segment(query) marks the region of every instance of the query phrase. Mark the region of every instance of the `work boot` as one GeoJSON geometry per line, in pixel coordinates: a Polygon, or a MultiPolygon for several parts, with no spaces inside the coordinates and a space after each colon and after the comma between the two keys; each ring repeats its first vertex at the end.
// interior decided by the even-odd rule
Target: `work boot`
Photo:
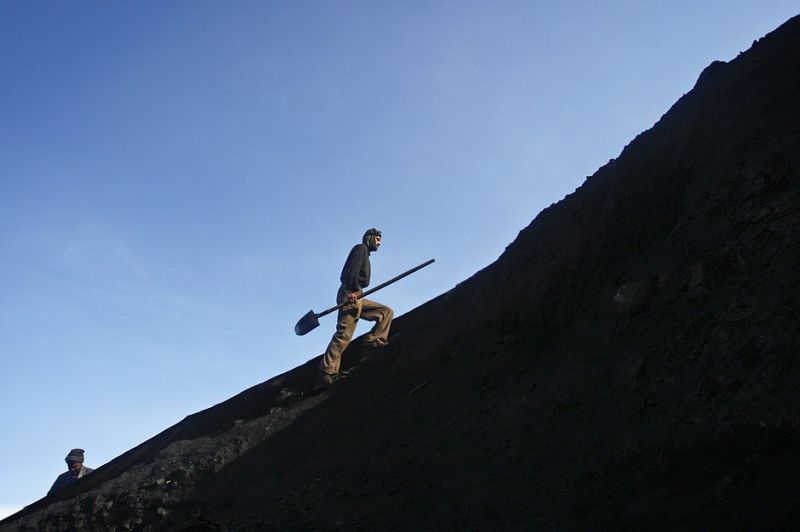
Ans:
{"type": "Polygon", "coordinates": [[[399,335],[399,333],[395,333],[397,334],[390,335],[388,340],[384,342],[380,342],[376,340],[369,341],[365,339],[362,342],[362,350],[365,352],[371,351],[388,345],[390,340],[395,340],[399,335]]]}
{"type": "Polygon", "coordinates": [[[322,371],[318,371],[315,380],[315,388],[325,388],[334,384],[339,378],[339,374],[328,374],[322,371]]]}
{"type": "Polygon", "coordinates": [[[384,343],[380,343],[376,341],[364,341],[362,344],[362,350],[365,352],[369,351],[383,347],[388,344],[384,343]]]}

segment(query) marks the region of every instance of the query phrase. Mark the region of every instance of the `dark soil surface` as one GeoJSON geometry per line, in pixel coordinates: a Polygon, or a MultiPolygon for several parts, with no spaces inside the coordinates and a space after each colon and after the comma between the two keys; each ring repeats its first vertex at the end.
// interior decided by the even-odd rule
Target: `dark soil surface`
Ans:
{"type": "Polygon", "coordinates": [[[102,467],[55,497],[42,499],[0,523],[2,530],[217,530],[710,529],[789,529],[800,520],[800,274],[800,18],[794,18],[731,62],[710,64],[693,88],[650,130],[644,132],[573,194],[542,212],[495,263],[440,297],[397,319],[392,330],[400,333],[388,347],[363,354],[356,340],[344,357],[350,375],[322,392],[311,392],[316,359],[185,420],[102,467]]]}

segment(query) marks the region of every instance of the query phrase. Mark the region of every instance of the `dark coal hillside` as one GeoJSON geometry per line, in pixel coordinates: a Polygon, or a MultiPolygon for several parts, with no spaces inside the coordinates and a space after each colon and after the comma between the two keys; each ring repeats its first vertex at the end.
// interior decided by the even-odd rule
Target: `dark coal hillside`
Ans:
{"type": "Polygon", "coordinates": [[[573,194],[542,212],[495,263],[440,297],[397,319],[393,329],[402,333],[389,347],[363,356],[356,342],[345,355],[351,375],[323,394],[308,394],[315,360],[185,420],[106,465],[56,498],[43,499],[2,522],[2,530],[130,530],[615,529],[619,528],[736,529],[790,528],[800,520],[800,275],[800,17],[791,20],[729,63],[715,62],[701,74],[696,85],[650,130],[640,135],[573,194]]]}

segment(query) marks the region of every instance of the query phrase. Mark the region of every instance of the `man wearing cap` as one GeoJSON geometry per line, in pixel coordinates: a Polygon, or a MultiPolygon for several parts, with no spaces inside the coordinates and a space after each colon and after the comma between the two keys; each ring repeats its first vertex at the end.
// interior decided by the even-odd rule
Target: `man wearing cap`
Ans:
{"type": "Polygon", "coordinates": [[[373,227],[363,234],[362,242],[353,247],[348,256],[340,276],[341,284],[337,294],[337,304],[348,303],[339,309],[336,331],[320,361],[317,379],[318,383],[324,385],[333,383],[338,377],[342,354],[350,342],[359,319],[377,322],[364,339],[364,345],[368,347],[381,347],[388,343],[389,330],[393,316],[392,308],[360,297],[363,289],[369,285],[371,272],[369,257],[371,252],[376,252],[381,244],[381,232],[373,227]]]}
{"type": "Polygon", "coordinates": [[[71,450],[65,458],[67,465],[68,471],[58,476],[53,485],[48,492],[48,496],[69,485],[93,471],[93,469],[83,466],[85,450],[77,448],[71,450]]]}

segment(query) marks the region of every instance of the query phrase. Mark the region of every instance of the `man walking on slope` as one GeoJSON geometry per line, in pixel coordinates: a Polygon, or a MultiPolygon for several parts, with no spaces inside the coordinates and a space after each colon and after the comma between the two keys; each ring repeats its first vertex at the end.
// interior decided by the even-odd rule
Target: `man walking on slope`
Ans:
{"type": "Polygon", "coordinates": [[[352,248],[345,263],[340,277],[341,285],[337,294],[337,304],[347,303],[338,312],[337,328],[319,364],[318,383],[325,385],[333,383],[338,377],[341,361],[341,355],[350,343],[359,318],[377,322],[364,339],[364,345],[370,347],[380,347],[387,344],[390,325],[394,315],[392,309],[382,304],[359,297],[364,289],[369,285],[371,272],[369,257],[371,252],[376,252],[381,244],[381,232],[373,227],[365,232],[361,243],[352,248]]]}

